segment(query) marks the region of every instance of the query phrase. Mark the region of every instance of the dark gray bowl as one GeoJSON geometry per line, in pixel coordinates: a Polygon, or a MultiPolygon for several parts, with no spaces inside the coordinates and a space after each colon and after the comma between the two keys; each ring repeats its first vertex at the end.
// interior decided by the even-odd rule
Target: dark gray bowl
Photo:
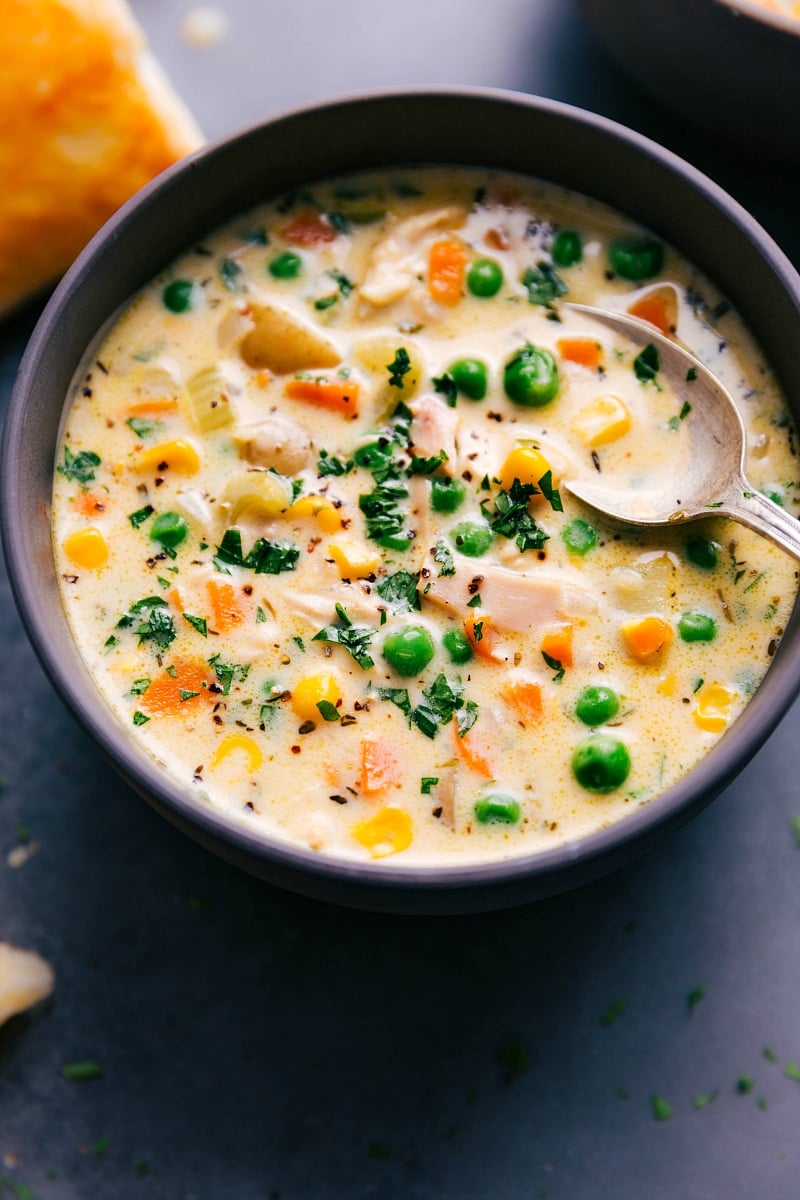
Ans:
{"type": "Polygon", "coordinates": [[[795,173],[800,173],[800,149],[796,132],[800,125],[800,21],[771,12],[750,0],[579,0],[594,33],[619,66],[659,102],[755,158],[768,158],[785,164],[795,173]]]}
{"type": "Polygon", "coordinates": [[[163,771],[109,712],[78,654],[59,601],[50,536],[50,497],[60,419],[71,378],[90,340],[120,305],[181,250],[238,211],[309,180],[363,168],[415,163],[471,164],[539,176],[596,197],[645,222],[707,272],[738,306],[775,366],[788,396],[800,398],[800,279],[770,238],[737,204],[693,168],[647,140],[604,119],[549,101],[503,92],[439,89],[369,94],[291,113],[200,152],[147,187],[112,219],[79,258],[49,302],[24,357],[9,410],[2,455],[2,512],[4,543],[13,587],[30,638],[58,691],[126,781],[168,819],[206,847],[267,880],[311,896],[374,910],[439,913],[486,910],[538,898],[573,887],[628,861],[709,803],[749,760],[786,711],[800,686],[800,634],[797,609],[761,688],[735,726],[686,778],[652,803],[605,831],[544,853],[485,865],[430,868],[345,863],[255,835],[202,804],[163,771]]]}

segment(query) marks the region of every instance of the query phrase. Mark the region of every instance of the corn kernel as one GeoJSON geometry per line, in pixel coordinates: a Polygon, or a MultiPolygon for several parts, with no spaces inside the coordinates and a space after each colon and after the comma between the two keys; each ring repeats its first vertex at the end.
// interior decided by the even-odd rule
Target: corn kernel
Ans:
{"type": "Polygon", "coordinates": [[[656,692],[667,697],[673,697],[676,693],[676,689],[677,685],[676,678],[674,673],[670,673],[661,679],[656,686],[656,692]]]}
{"type": "Polygon", "coordinates": [[[216,768],[221,762],[233,753],[241,752],[246,756],[249,773],[254,773],[261,765],[263,761],[263,755],[261,749],[252,738],[242,734],[232,734],[227,736],[219,743],[211,760],[210,765],[212,769],[216,768]]]}
{"type": "Polygon", "coordinates": [[[300,719],[318,722],[323,719],[318,704],[325,702],[335,707],[342,702],[342,693],[335,675],[326,672],[315,675],[307,676],[299,680],[292,690],[292,704],[300,719]]]}
{"type": "Polygon", "coordinates": [[[645,664],[655,661],[661,653],[674,640],[674,630],[668,621],[659,616],[647,616],[647,617],[625,623],[621,628],[621,633],[629,654],[638,662],[645,664]]]}
{"type": "Polygon", "coordinates": [[[182,439],[178,439],[167,443],[163,443],[142,452],[136,465],[136,469],[142,473],[162,469],[159,464],[166,463],[165,469],[171,469],[177,472],[190,475],[197,473],[200,469],[201,461],[198,453],[192,444],[182,439]]]}
{"type": "Polygon", "coordinates": [[[96,569],[105,564],[108,559],[109,553],[107,544],[102,534],[95,528],[87,528],[75,532],[67,536],[63,543],[63,550],[72,563],[80,567],[88,569],[96,569]]]}
{"type": "Polygon", "coordinates": [[[316,495],[308,495],[299,498],[288,511],[289,517],[314,518],[325,533],[333,533],[341,529],[343,525],[339,511],[327,497],[316,495]]]}
{"type": "Polygon", "coordinates": [[[713,733],[719,733],[723,731],[728,722],[732,705],[736,697],[736,693],[718,683],[710,683],[701,688],[698,694],[693,713],[695,721],[702,730],[713,733]]]}
{"type": "Polygon", "coordinates": [[[413,828],[411,819],[408,813],[399,808],[383,807],[373,817],[354,826],[352,831],[353,835],[366,849],[370,850],[373,858],[380,858],[403,851],[410,845],[413,839],[413,828]]]}
{"type": "Polygon", "coordinates": [[[503,488],[509,490],[516,478],[524,485],[531,484],[536,486],[545,474],[552,469],[546,458],[538,449],[528,446],[523,446],[515,449],[510,452],[502,466],[499,477],[503,488]]]}
{"type": "Polygon", "coordinates": [[[579,411],[573,423],[573,428],[590,448],[606,444],[616,440],[625,435],[630,430],[631,420],[629,411],[621,399],[611,394],[606,394],[598,397],[579,411]]]}
{"type": "Polygon", "coordinates": [[[363,578],[370,575],[379,568],[381,561],[381,556],[365,544],[350,538],[343,537],[335,541],[331,541],[327,547],[328,554],[335,562],[342,579],[363,578]]]}

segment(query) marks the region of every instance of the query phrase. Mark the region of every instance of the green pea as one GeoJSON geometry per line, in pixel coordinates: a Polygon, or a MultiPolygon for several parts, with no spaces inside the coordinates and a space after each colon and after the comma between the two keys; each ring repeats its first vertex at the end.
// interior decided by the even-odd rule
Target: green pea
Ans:
{"type": "Polygon", "coordinates": [[[471,660],[473,656],[473,650],[468,638],[461,630],[451,629],[446,632],[442,639],[442,643],[452,662],[458,664],[462,664],[471,660]]]}
{"type": "Polygon", "coordinates": [[[499,794],[492,794],[479,799],[474,806],[475,817],[481,824],[497,823],[514,824],[519,821],[521,813],[520,803],[510,796],[499,794]]]}
{"type": "Polygon", "coordinates": [[[717,567],[718,559],[718,549],[714,542],[702,536],[696,536],[689,539],[685,548],[686,558],[692,565],[711,572],[717,567]]]}
{"type": "Polygon", "coordinates": [[[151,540],[158,542],[167,549],[173,549],[184,541],[189,531],[188,523],[182,515],[174,512],[165,512],[157,516],[151,525],[150,536],[151,540]]]}
{"type": "Polygon", "coordinates": [[[486,365],[478,359],[461,359],[454,363],[449,369],[448,373],[452,378],[459,392],[468,398],[477,401],[481,400],[486,396],[488,387],[488,379],[486,365]]]}
{"type": "Polygon", "coordinates": [[[489,298],[495,296],[503,284],[503,270],[496,261],[489,259],[478,259],[472,263],[467,273],[467,288],[475,296],[481,298],[489,298]]]}
{"type": "Polygon", "coordinates": [[[454,545],[460,552],[469,557],[479,557],[486,553],[492,541],[493,536],[489,525],[465,521],[454,527],[450,532],[449,536],[454,545]]]}
{"type": "Polygon", "coordinates": [[[620,703],[617,694],[609,687],[600,685],[586,687],[577,698],[575,710],[576,715],[581,722],[590,727],[595,727],[613,719],[619,711],[620,703]]]}
{"type": "Polygon", "coordinates": [[[631,235],[618,238],[609,246],[608,253],[609,262],[614,272],[623,279],[637,282],[652,278],[662,270],[664,258],[664,252],[662,244],[653,238],[646,235],[631,235]]]}
{"type": "Polygon", "coordinates": [[[631,766],[631,760],[626,746],[616,738],[601,734],[594,734],[579,743],[574,750],[572,760],[572,769],[577,782],[586,790],[600,794],[606,794],[619,788],[627,779],[631,766]]]}
{"type": "Polygon", "coordinates": [[[431,489],[431,506],[435,512],[454,513],[462,504],[466,495],[466,486],[460,479],[435,476],[432,480],[431,489]]]}
{"type": "Polygon", "coordinates": [[[558,369],[555,358],[548,350],[528,344],[517,352],[506,364],[504,370],[504,386],[506,394],[512,402],[525,407],[539,407],[547,404],[554,399],[559,389],[558,369]]]}
{"type": "Polygon", "coordinates": [[[295,252],[287,250],[278,255],[269,262],[268,267],[269,272],[275,279],[293,279],[298,277],[301,272],[303,264],[301,257],[295,252]]]}
{"type": "Polygon", "coordinates": [[[678,632],[683,641],[689,643],[699,641],[710,642],[716,637],[717,628],[715,620],[710,616],[697,610],[687,610],[680,618],[678,622],[678,632]]]}
{"type": "Polygon", "coordinates": [[[583,244],[581,235],[578,231],[570,229],[562,229],[556,234],[551,247],[551,256],[555,264],[561,267],[569,267],[581,262],[583,255],[583,244]]]}
{"type": "Polygon", "coordinates": [[[574,518],[562,530],[562,539],[567,548],[571,553],[583,556],[591,550],[596,547],[598,539],[597,532],[591,524],[581,518],[574,518]]]}
{"type": "Polygon", "coordinates": [[[396,633],[390,634],[383,640],[382,655],[393,669],[402,676],[414,676],[419,674],[430,662],[434,655],[434,642],[428,630],[420,626],[408,626],[396,633]]]}
{"type": "Polygon", "coordinates": [[[162,300],[166,308],[174,313],[183,313],[189,311],[193,306],[195,288],[191,281],[183,279],[176,279],[167,284],[162,293],[162,300]]]}

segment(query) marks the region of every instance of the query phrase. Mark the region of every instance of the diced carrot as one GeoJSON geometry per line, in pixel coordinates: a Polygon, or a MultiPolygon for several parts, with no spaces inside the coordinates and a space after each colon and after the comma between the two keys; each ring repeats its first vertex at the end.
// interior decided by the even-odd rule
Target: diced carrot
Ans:
{"type": "Polygon", "coordinates": [[[506,230],[492,227],[486,233],[484,239],[485,244],[491,248],[497,250],[507,250],[510,246],[510,238],[506,230]]]}
{"type": "Polygon", "coordinates": [[[181,592],[177,587],[172,587],[167,595],[167,599],[170,605],[175,612],[182,615],[185,610],[184,602],[181,592]]]}
{"type": "Polygon", "coordinates": [[[272,377],[270,371],[263,369],[257,372],[255,378],[257,385],[261,388],[267,387],[272,377]]]}
{"type": "Polygon", "coordinates": [[[292,244],[307,247],[312,247],[316,245],[333,241],[337,236],[337,232],[326,215],[313,210],[304,210],[296,215],[289,225],[283,231],[284,238],[292,244]]]}
{"type": "Polygon", "coordinates": [[[573,663],[573,626],[569,624],[564,624],[547,631],[544,635],[541,644],[541,651],[549,657],[561,663],[562,667],[571,667],[573,663]]]}
{"type": "Polygon", "coordinates": [[[497,663],[505,661],[497,652],[495,632],[491,625],[492,618],[488,614],[474,613],[467,617],[463,624],[465,634],[475,654],[485,660],[497,663]]]}
{"type": "Polygon", "coordinates": [[[596,371],[601,365],[602,359],[602,346],[594,339],[586,337],[571,337],[559,339],[556,344],[560,357],[566,361],[580,365],[596,371]]]}
{"type": "Polygon", "coordinates": [[[462,296],[467,256],[463,244],[455,239],[442,239],[434,243],[430,248],[429,261],[428,288],[433,299],[448,306],[453,306],[459,302],[462,296]]]}
{"type": "Polygon", "coordinates": [[[179,405],[178,399],[174,397],[162,396],[139,401],[129,406],[127,410],[131,417],[163,414],[176,411],[179,405]]]}
{"type": "Polygon", "coordinates": [[[671,643],[674,637],[674,631],[669,622],[659,616],[649,616],[642,619],[629,622],[622,626],[622,635],[628,650],[632,657],[643,664],[655,659],[665,647],[671,643]]]}
{"type": "Polygon", "coordinates": [[[489,757],[489,750],[485,741],[480,735],[470,731],[462,737],[459,731],[457,719],[454,718],[452,727],[457,751],[467,766],[487,778],[492,778],[494,772],[489,757]]]}
{"type": "Polygon", "coordinates": [[[219,633],[227,632],[245,619],[245,610],[231,583],[218,581],[213,579],[208,581],[207,586],[212,612],[212,626],[219,633]]]}
{"type": "Polygon", "coordinates": [[[206,663],[201,660],[184,660],[178,659],[173,662],[170,668],[155,678],[139,701],[141,708],[152,715],[174,715],[180,712],[190,711],[200,703],[213,699],[213,694],[209,690],[208,686],[211,681],[206,663]]]}
{"type": "Polygon", "coordinates": [[[655,292],[643,296],[628,307],[628,312],[632,315],[651,324],[667,337],[675,331],[671,328],[666,299],[662,294],[655,292]]]}
{"type": "Polygon", "coordinates": [[[346,380],[310,380],[292,379],[285,384],[285,395],[291,398],[356,416],[358,411],[359,386],[357,382],[346,380]]]}
{"type": "Polygon", "coordinates": [[[536,720],[541,718],[543,711],[541,685],[532,681],[517,680],[508,684],[504,692],[504,697],[516,711],[523,720],[536,720]]]}
{"type": "Polygon", "coordinates": [[[377,795],[390,787],[402,785],[402,774],[400,766],[395,756],[385,743],[372,739],[365,739],[361,744],[361,756],[358,789],[362,795],[370,797],[377,795]]]}
{"type": "Polygon", "coordinates": [[[77,493],[73,501],[75,510],[82,515],[88,517],[94,516],[100,512],[106,511],[109,505],[109,499],[106,492],[100,492],[82,491],[77,493]]]}

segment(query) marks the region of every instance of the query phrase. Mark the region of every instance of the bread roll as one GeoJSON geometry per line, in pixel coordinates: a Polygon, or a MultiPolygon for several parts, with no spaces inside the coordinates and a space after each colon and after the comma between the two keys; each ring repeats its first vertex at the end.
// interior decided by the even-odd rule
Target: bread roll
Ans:
{"type": "Polygon", "coordinates": [[[137,189],[203,140],[199,129],[147,49],[145,38],[123,0],[3,0],[3,20],[0,29],[0,316],[64,270],[99,227],[137,189]]]}

